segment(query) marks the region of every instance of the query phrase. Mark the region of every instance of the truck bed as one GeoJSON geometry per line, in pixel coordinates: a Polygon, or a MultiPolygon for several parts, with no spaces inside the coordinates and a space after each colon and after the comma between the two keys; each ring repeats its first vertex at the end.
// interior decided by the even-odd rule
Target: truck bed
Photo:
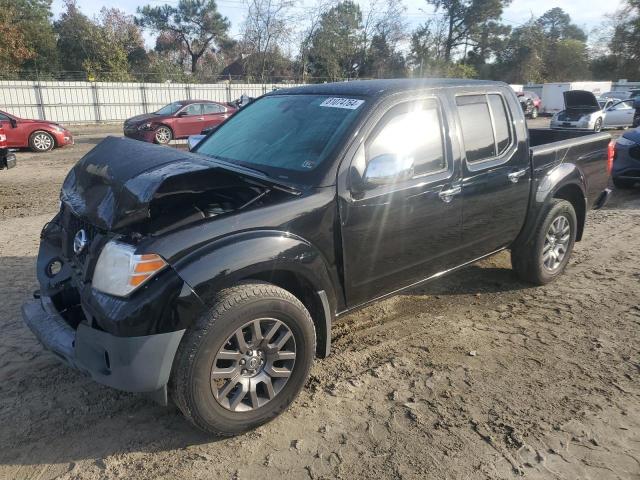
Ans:
{"type": "Polygon", "coordinates": [[[575,164],[581,171],[589,207],[591,207],[608,184],[607,159],[607,151],[611,136],[607,133],[595,133],[587,131],[581,131],[541,129],[529,129],[530,151],[534,182],[538,181],[552,169],[563,163],[575,164]]]}

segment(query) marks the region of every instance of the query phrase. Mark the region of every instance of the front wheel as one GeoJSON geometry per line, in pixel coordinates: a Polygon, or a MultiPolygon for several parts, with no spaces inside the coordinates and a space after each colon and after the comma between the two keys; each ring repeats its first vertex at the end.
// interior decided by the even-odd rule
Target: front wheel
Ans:
{"type": "Polygon", "coordinates": [[[46,152],[52,150],[55,146],[55,141],[52,135],[45,131],[36,131],[30,136],[29,141],[29,145],[32,151],[40,153],[46,152]]]}
{"type": "Polygon", "coordinates": [[[542,285],[552,282],[563,273],[570,258],[575,242],[577,227],[577,218],[572,204],[565,200],[553,199],[546,208],[546,213],[535,229],[531,240],[521,245],[514,246],[511,251],[511,259],[513,268],[522,280],[538,285],[542,285]]]}
{"type": "Polygon", "coordinates": [[[250,430],[275,418],[291,404],[305,383],[315,354],[315,331],[313,322],[306,308],[296,297],[281,288],[265,283],[247,283],[223,290],[218,295],[212,307],[185,335],[176,355],[170,385],[171,396],[186,418],[202,430],[216,435],[231,436],[250,430]]]}
{"type": "Polygon", "coordinates": [[[173,134],[170,128],[165,126],[159,126],[155,131],[154,139],[155,143],[160,144],[167,144],[173,139],[173,134]]]}
{"type": "Polygon", "coordinates": [[[602,131],[602,127],[603,123],[601,118],[598,118],[595,123],[594,126],[594,132],[598,132],[602,131]]]}

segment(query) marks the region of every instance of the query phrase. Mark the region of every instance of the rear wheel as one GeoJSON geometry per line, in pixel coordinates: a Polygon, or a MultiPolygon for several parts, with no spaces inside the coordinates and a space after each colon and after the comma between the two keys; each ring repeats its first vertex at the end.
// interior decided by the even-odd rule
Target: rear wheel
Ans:
{"type": "Polygon", "coordinates": [[[29,145],[32,151],[40,153],[45,152],[52,150],[55,146],[55,141],[52,135],[45,131],[36,131],[30,136],[29,141],[29,145]]]}
{"type": "Polygon", "coordinates": [[[244,284],[221,291],[212,307],[185,336],[177,352],[170,385],[172,397],[187,419],[204,431],[218,435],[235,435],[254,428],[275,418],[291,404],[305,383],[314,357],[315,347],[315,333],[313,321],[303,304],[289,292],[270,284],[262,283],[244,284]]]}
{"type": "Polygon", "coordinates": [[[167,144],[173,139],[173,134],[170,128],[165,126],[159,126],[155,131],[154,139],[155,143],[162,144],[167,144]]]}
{"type": "Polygon", "coordinates": [[[547,207],[546,212],[535,229],[532,239],[527,243],[513,247],[511,253],[512,266],[520,278],[528,282],[540,285],[548,284],[562,274],[570,258],[574,246],[577,229],[577,220],[574,208],[569,201],[554,198],[547,207]]]}

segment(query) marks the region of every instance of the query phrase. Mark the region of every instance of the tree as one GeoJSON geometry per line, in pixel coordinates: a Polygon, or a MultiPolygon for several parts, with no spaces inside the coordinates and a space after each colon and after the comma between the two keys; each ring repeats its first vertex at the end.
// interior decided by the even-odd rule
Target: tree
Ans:
{"type": "Polygon", "coordinates": [[[406,8],[401,0],[373,0],[369,5],[368,10],[364,16],[361,39],[362,39],[362,64],[359,75],[367,77],[384,78],[396,76],[405,76],[405,61],[404,56],[400,50],[400,45],[407,37],[407,25],[405,19],[406,8]]]}
{"type": "Polygon", "coordinates": [[[28,45],[27,40],[22,31],[16,22],[16,10],[10,5],[4,5],[0,10],[0,48],[0,72],[3,74],[16,73],[27,60],[34,57],[35,53],[28,45]]]}
{"type": "Polygon", "coordinates": [[[0,48],[11,54],[14,59],[11,63],[10,70],[37,71],[42,72],[54,71],[58,68],[57,61],[56,41],[51,21],[51,0],[0,0],[0,10],[3,14],[0,19],[0,42],[8,41],[0,48]],[[15,44],[18,38],[23,39],[15,44]],[[18,34],[11,34],[15,30],[18,34]],[[25,55],[26,51],[31,52],[25,55]]]}
{"type": "Polygon", "coordinates": [[[81,12],[74,0],[65,0],[66,9],[54,25],[58,38],[57,46],[59,51],[64,53],[60,59],[62,67],[73,75],[82,72],[89,79],[113,81],[123,81],[130,80],[129,67],[127,52],[110,29],[90,19],[81,12]]]}
{"type": "Polygon", "coordinates": [[[99,24],[105,36],[112,45],[117,45],[125,52],[130,72],[145,72],[149,67],[149,58],[145,48],[144,41],[140,28],[135,22],[135,17],[115,8],[111,8],[103,7],[100,12],[99,19],[99,24]]]}
{"type": "Polygon", "coordinates": [[[444,50],[444,61],[448,63],[452,60],[452,56],[456,49],[463,45],[469,45],[473,40],[472,36],[479,26],[484,24],[492,20],[496,20],[500,18],[502,14],[503,8],[509,4],[511,0],[426,0],[428,4],[432,5],[437,12],[441,12],[446,22],[446,30],[444,50]]]}
{"type": "Polygon", "coordinates": [[[197,73],[199,60],[209,51],[213,50],[225,40],[230,24],[227,18],[222,16],[218,11],[217,6],[214,0],[179,0],[177,6],[168,5],[156,6],[147,5],[138,9],[137,23],[144,28],[148,28],[159,34],[172,34],[176,42],[188,52],[191,63],[190,68],[192,73],[197,73]]]}
{"type": "Polygon", "coordinates": [[[545,12],[542,16],[538,18],[537,22],[545,32],[548,41],[553,42],[570,39],[586,42],[587,36],[583,30],[571,22],[571,17],[561,7],[556,7],[545,12]]]}
{"type": "Polygon", "coordinates": [[[246,72],[249,76],[260,78],[263,83],[268,75],[273,75],[284,66],[286,68],[288,62],[281,52],[291,38],[293,21],[291,10],[293,2],[289,0],[250,0],[246,21],[243,26],[242,52],[247,55],[245,64],[246,72]]]}
{"type": "Polygon", "coordinates": [[[351,0],[346,0],[339,3],[321,15],[321,19],[317,28],[310,39],[310,45],[307,54],[311,72],[314,76],[326,78],[334,81],[345,78],[357,77],[361,67],[362,53],[362,13],[359,6],[351,0]]]}

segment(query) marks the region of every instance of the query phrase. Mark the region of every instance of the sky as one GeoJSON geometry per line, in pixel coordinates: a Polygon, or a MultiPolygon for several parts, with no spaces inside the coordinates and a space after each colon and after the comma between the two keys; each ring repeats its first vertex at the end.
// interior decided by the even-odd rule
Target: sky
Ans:
{"type": "MultiPolygon", "coordinates": [[[[515,27],[527,21],[533,16],[539,16],[549,9],[560,6],[572,17],[573,22],[588,32],[600,25],[607,15],[615,12],[622,5],[622,0],[565,0],[561,1],[545,0],[513,0],[503,13],[502,21],[515,27]]],[[[97,15],[103,6],[114,7],[133,15],[138,7],[146,4],[161,5],[165,3],[176,4],[178,0],[116,0],[105,3],[100,0],[78,0],[77,3],[83,12],[91,17],[97,15]]],[[[232,24],[231,35],[237,37],[246,9],[246,3],[242,0],[217,0],[218,6],[221,13],[229,18],[232,24]]],[[[413,27],[429,19],[433,11],[424,0],[405,0],[408,22],[413,27]]],[[[52,9],[56,18],[64,8],[63,0],[53,0],[52,9]]],[[[301,13],[309,6],[315,4],[314,0],[298,0],[298,9],[301,13]]],[[[147,35],[146,40],[150,47],[154,46],[151,37],[147,35]]],[[[355,0],[362,5],[366,5],[368,0],[355,0]]]]}

